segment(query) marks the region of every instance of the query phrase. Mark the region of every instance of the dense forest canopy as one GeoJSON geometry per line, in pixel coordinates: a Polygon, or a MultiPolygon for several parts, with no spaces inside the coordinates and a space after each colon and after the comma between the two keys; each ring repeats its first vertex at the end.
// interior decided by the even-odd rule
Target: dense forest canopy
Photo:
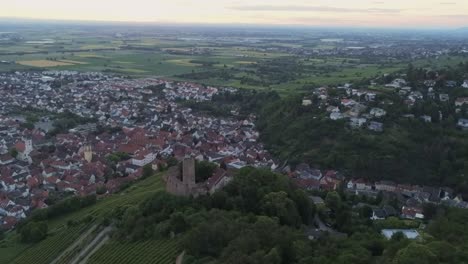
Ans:
{"type": "Polygon", "coordinates": [[[349,238],[339,238],[326,235],[314,240],[307,239],[307,230],[314,229],[311,219],[317,210],[306,194],[292,185],[287,177],[264,170],[247,168],[240,171],[228,186],[210,196],[203,196],[196,198],[186,198],[176,197],[166,193],[160,193],[138,205],[120,208],[112,214],[117,220],[117,230],[114,235],[117,239],[135,241],[158,238],[167,238],[180,239],[186,252],[183,263],[233,263],[275,263],[279,264],[302,263],[432,263],[463,263],[468,260],[466,223],[468,215],[466,210],[439,208],[426,228],[424,238],[420,240],[409,241],[400,232],[388,241],[380,233],[381,228],[404,228],[409,224],[396,218],[391,218],[381,222],[375,223],[351,208],[356,201],[341,193],[328,193],[325,200],[326,206],[336,212],[337,228],[346,232],[349,238]]]}

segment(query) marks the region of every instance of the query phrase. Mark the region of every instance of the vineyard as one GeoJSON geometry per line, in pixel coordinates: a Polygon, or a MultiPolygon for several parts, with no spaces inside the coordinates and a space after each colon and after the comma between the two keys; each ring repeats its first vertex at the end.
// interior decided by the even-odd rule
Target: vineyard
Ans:
{"type": "MultiPolygon", "coordinates": [[[[22,264],[49,263],[64,252],[69,246],[73,244],[78,237],[89,229],[89,225],[81,225],[74,227],[67,228],[67,222],[79,220],[91,216],[97,220],[107,215],[117,207],[137,204],[156,193],[165,189],[160,174],[138,182],[123,191],[100,200],[94,205],[84,208],[80,210],[52,220],[47,222],[49,229],[49,236],[44,240],[34,245],[20,243],[13,232],[6,237],[8,238],[0,242],[0,264],[8,264],[13,263],[22,264]]],[[[82,245],[67,252],[62,256],[64,261],[69,261],[74,254],[82,245]]]]}
{"type": "Polygon", "coordinates": [[[15,259],[12,263],[17,264],[47,264],[54,260],[54,258],[58,255],[74,242],[88,227],[87,225],[74,226],[76,227],[65,228],[53,234],[51,234],[44,240],[40,243],[34,245],[23,252],[19,257],[15,259]]]}
{"type": "Polygon", "coordinates": [[[134,184],[122,192],[110,196],[98,201],[95,205],[91,206],[57,219],[53,220],[48,223],[50,228],[58,227],[64,224],[68,221],[82,217],[86,215],[91,215],[95,217],[99,217],[108,214],[117,207],[136,204],[144,200],[157,192],[164,190],[162,180],[160,175],[155,175],[157,176],[150,177],[134,184]]]}
{"type": "Polygon", "coordinates": [[[182,252],[177,240],[173,239],[171,240],[151,240],[139,242],[125,242],[113,241],[109,242],[96,252],[89,260],[88,264],[115,264],[138,263],[165,264],[170,264],[175,263],[176,257],[182,252]]]}

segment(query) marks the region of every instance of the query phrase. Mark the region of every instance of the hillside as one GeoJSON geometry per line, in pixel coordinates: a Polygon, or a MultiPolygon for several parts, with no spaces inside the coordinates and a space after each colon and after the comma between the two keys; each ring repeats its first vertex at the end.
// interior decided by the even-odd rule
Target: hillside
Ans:
{"type": "Polygon", "coordinates": [[[350,196],[342,192],[319,192],[325,203],[316,207],[311,203],[307,193],[294,187],[287,177],[263,169],[245,168],[237,173],[229,185],[212,195],[195,198],[177,197],[162,191],[161,175],[152,176],[135,184],[124,191],[69,214],[46,221],[50,228],[47,237],[41,241],[29,245],[18,243],[14,234],[8,234],[0,249],[0,263],[49,263],[53,264],[98,263],[155,263],[164,264],[173,263],[183,251],[182,260],[184,264],[251,263],[272,263],[276,264],[307,263],[465,263],[468,258],[466,244],[468,235],[466,227],[467,211],[453,208],[434,208],[432,219],[422,225],[420,220],[401,220],[395,217],[379,221],[370,221],[365,210],[355,209],[354,205],[364,202],[363,198],[350,196]],[[416,228],[420,239],[412,240],[405,238],[402,232],[388,240],[380,234],[381,230],[390,228],[416,228]],[[319,232],[320,224],[319,216],[332,226],[327,231],[319,232]],[[414,255],[422,258],[420,262],[414,262],[414,255]],[[342,232],[341,238],[335,236],[336,231],[342,232]],[[314,234],[311,240],[304,234],[314,234]],[[330,210],[336,214],[326,214],[330,210]]]}
{"type": "MultiPolygon", "coordinates": [[[[71,263],[77,253],[94,240],[105,228],[99,226],[114,210],[138,203],[163,190],[161,174],[143,180],[129,187],[120,193],[98,200],[95,204],[57,218],[47,220],[48,230],[47,238],[36,244],[29,244],[18,242],[19,236],[12,232],[6,235],[6,239],[0,243],[0,264],[15,263],[56,263],[71,263]]],[[[120,244],[112,239],[90,259],[88,263],[105,263],[99,259],[108,259],[113,263],[109,256],[117,257],[119,252],[128,252],[131,246],[132,256],[139,255],[143,256],[148,255],[153,259],[161,258],[161,263],[172,263],[179,251],[177,240],[157,240],[147,241],[135,246],[131,244],[120,244]],[[173,250],[166,250],[165,245],[170,245],[173,250]],[[163,250],[158,251],[159,247],[163,250]]],[[[120,263],[131,263],[132,259],[126,261],[122,258],[120,263]]]]}

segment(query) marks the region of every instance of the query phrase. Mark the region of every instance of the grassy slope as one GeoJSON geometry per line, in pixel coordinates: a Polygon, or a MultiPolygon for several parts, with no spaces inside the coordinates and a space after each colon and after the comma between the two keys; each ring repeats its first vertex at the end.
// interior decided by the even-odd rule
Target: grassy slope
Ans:
{"type": "Polygon", "coordinates": [[[71,245],[78,236],[86,230],[87,225],[80,225],[76,227],[67,228],[67,221],[81,219],[88,215],[92,215],[98,218],[103,216],[120,206],[136,204],[157,192],[164,190],[164,186],[160,174],[158,174],[134,184],[122,192],[100,200],[94,205],[56,219],[50,220],[48,223],[50,235],[44,240],[39,243],[32,245],[17,243],[17,237],[15,233],[8,234],[6,240],[0,244],[0,264],[15,263],[34,263],[29,261],[34,259],[36,263],[48,263],[70,245],[71,245]]]}

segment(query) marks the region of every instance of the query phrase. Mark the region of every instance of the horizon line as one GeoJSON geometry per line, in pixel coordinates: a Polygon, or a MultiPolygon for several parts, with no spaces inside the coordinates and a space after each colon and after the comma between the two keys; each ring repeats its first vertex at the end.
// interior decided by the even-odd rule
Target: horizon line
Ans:
{"type": "Polygon", "coordinates": [[[239,26],[281,28],[338,28],[361,29],[410,30],[436,31],[439,30],[456,30],[468,28],[468,26],[452,27],[445,26],[438,27],[430,26],[426,27],[422,26],[397,27],[387,26],[378,26],[346,25],[320,25],[298,24],[281,24],[267,23],[263,24],[257,23],[224,23],[202,22],[186,22],[156,21],[117,20],[100,20],[78,19],[41,18],[27,17],[10,17],[0,16],[0,21],[9,22],[4,20],[12,19],[17,20],[10,23],[13,24],[19,20],[24,22],[33,21],[37,21],[55,23],[72,23],[81,24],[79,23],[87,24],[91,23],[96,24],[123,24],[142,25],[140,26],[149,25],[172,26],[210,26],[233,27],[239,26]]]}

